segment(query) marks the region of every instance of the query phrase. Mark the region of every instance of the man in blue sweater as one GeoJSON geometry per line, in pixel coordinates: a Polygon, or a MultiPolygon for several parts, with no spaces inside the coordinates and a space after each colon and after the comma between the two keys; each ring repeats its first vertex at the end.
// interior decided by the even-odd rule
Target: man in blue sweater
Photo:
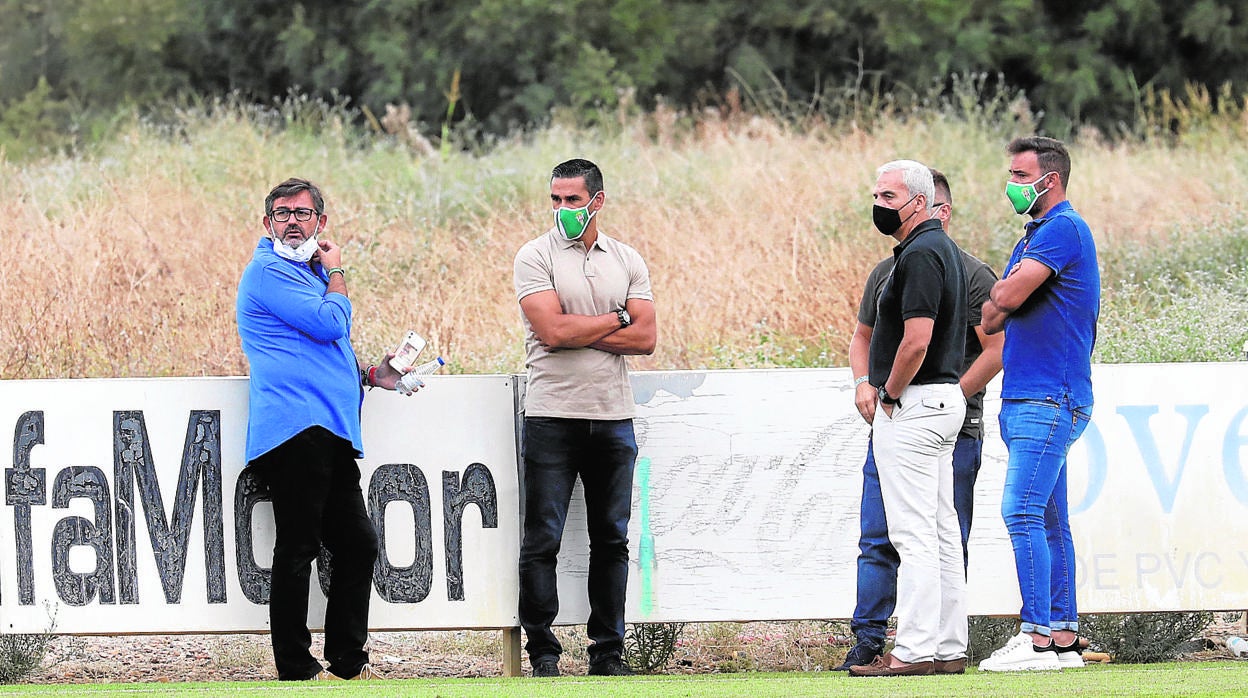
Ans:
{"type": "Polygon", "coordinates": [[[267,234],[259,243],[239,285],[236,310],[241,343],[250,365],[249,411],[246,451],[248,466],[270,490],[276,531],[270,589],[270,628],[276,666],[280,680],[375,679],[365,649],[372,578],[379,540],[364,504],[356,458],[363,457],[360,416],[364,385],[393,389],[401,375],[384,360],[377,366],[360,367],[350,342],[352,314],[339,245],[317,237],[327,222],[321,191],[307,180],[289,179],[269,192],[262,221],[267,234]],[[333,555],[326,611],[324,655],[329,664],[327,671],[311,654],[307,621],[310,568],[322,545],[333,555]]]}

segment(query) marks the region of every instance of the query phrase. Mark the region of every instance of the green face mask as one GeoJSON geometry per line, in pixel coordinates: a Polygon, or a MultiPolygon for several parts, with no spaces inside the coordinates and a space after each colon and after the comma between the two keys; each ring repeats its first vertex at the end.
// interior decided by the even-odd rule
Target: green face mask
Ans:
{"type": "Polygon", "coordinates": [[[1016,213],[1023,215],[1029,213],[1041,195],[1047,193],[1050,189],[1036,191],[1036,185],[1050,174],[1056,174],[1051,171],[1029,184],[1024,184],[1007,181],[1005,189],[1006,196],[1011,202],[1016,213]]]}
{"type": "Polygon", "coordinates": [[[576,240],[580,238],[596,212],[589,212],[590,203],[584,207],[575,209],[565,208],[559,208],[554,211],[556,228],[568,240],[576,240]]]}

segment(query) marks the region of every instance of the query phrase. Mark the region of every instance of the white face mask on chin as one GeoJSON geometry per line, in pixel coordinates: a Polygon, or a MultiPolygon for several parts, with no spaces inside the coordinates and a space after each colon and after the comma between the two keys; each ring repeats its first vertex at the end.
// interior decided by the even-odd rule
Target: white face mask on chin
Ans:
{"type": "Polygon", "coordinates": [[[317,237],[319,233],[319,223],[312,235],[297,247],[292,247],[280,241],[276,234],[271,235],[273,250],[279,257],[301,263],[306,263],[312,258],[319,248],[317,237]]]}

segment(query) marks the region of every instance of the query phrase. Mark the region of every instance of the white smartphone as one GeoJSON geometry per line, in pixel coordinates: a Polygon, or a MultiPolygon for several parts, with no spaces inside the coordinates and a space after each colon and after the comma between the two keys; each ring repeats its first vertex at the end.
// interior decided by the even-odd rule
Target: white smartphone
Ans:
{"type": "Polygon", "coordinates": [[[395,356],[388,362],[397,371],[401,371],[414,364],[426,345],[426,340],[413,331],[409,331],[394,352],[395,356]]]}

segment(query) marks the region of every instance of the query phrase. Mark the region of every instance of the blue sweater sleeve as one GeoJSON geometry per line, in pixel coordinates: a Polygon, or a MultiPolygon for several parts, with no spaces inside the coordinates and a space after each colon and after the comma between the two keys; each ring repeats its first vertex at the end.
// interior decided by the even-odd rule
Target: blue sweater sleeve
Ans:
{"type": "Polygon", "coordinates": [[[264,267],[258,297],[262,298],[266,309],[279,319],[311,338],[323,342],[331,342],[348,336],[352,310],[348,297],[337,293],[326,293],[307,277],[289,265],[271,264],[264,267]]]}

